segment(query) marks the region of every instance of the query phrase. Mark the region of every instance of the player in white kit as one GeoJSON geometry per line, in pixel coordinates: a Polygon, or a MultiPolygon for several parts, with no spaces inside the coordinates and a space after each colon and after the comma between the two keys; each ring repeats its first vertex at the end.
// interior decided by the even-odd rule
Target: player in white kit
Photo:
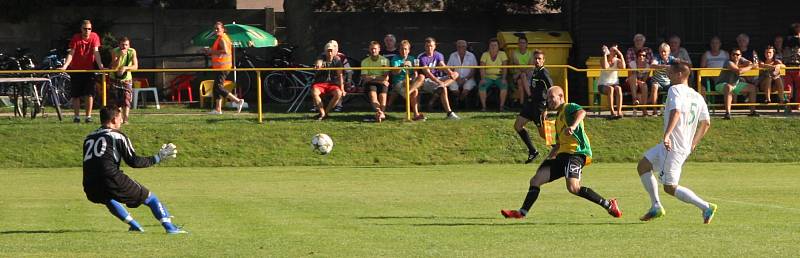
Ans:
{"type": "Polygon", "coordinates": [[[651,200],[652,204],[650,210],[639,220],[646,221],[663,216],[665,212],[659,198],[656,179],[652,173],[656,173],[664,187],[664,191],[684,202],[692,204],[702,210],[704,224],[710,223],[717,209],[716,205],[705,201],[699,197],[691,190],[678,184],[680,178],[682,165],[706,133],[710,126],[710,118],[707,106],[702,96],[686,85],[691,72],[688,66],[682,62],[669,66],[668,75],[671,81],[676,84],[669,88],[664,110],[664,133],[662,142],[646,152],[640,161],[637,168],[641,181],[651,200]]]}

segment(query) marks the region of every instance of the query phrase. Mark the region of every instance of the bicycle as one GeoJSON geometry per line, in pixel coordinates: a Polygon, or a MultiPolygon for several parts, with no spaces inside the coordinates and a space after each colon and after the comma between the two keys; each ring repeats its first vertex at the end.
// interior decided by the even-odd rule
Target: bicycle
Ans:
{"type": "MultiPolygon", "coordinates": [[[[314,73],[306,71],[273,71],[266,75],[262,86],[267,96],[274,101],[283,104],[291,103],[290,111],[297,103],[299,98],[310,85],[313,80],[314,73]]],[[[309,66],[301,64],[295,64],[292,60],[293,47],[285,47],[279,49],[272,61],[271,67],[279,68],[296,67],[308,68],[309,66]]]]}
{"type": "MultiPolygon", "coordinates": [[[[11,77],[4,78],[15,85],[11,89],[11,97],[12,95],[15,108],[15,115],[25,117],[28,113],[27,108],[31,106],[31,119],[35,119],[38,114],[44,112],[44,96],[38,93],[46,93],[50,96],[55,96],[59,94],[58,90],[54,88],[49,78],[42,78],[36,77],[32,74],[27,74],[25,77],[18,74],[10,74],[11,77]],[[42,82],[42,85],[37,87],[36,82],[42,82]]],[[[25,70],[36,69],[33,61],[34,57],[30,55],[28,49],[16,48],[17,55],[13,58],[0,53],[0,69],[7,70],[25,70]]],[[[58,99],[52,101],[56,109],[60,121],[62,118],[61,107],[58,99]]]]}

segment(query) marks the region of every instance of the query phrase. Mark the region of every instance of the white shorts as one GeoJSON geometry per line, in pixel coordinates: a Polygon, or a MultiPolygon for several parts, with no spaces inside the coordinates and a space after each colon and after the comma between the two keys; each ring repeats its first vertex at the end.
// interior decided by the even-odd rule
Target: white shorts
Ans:
{"type": "Polygon", "coordinates": [[[667,185],[678,185],[682,169],[682,166],[686,159],[688,158],[689,154],[684,154],[673,151],[667,152],[662,142],[647,151],[644,156],[652,165],[653,173],[656,174],[662,184],[667,185]]]}
{"type": "Polygon", "coordinates": [[[474,79],[468,79],[470,80],[466,80],[463,85],[459,85],[457,81],[452,83],[448,87],[450,91],[458,91],[459,87],[463,87],[463,89],[467,91],[472,91],[470,90],[474,89],[477,84],[474,79]]]}
{"type": "MultiPolygon", "coordinates": [[[[435,93],[435,91],[442,87],[434,81],[429,78],[425,78],[420,90],[424,93],[435,93]]],[[[450,79],[450,78],[446,76],[437,78],[441,81],[445,81],[450,79]]]]}

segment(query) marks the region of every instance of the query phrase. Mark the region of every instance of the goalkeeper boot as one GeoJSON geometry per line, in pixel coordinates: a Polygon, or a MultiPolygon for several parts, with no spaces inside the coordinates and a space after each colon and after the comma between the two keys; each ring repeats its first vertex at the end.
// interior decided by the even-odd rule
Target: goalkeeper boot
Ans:
{"type": "Polygon", "coordinates": [[[709,203],[709,208],[707,209],[703,212],[703,216],[704,224],[710,224],[717,210],[717,205],[712,203],[709,203]]]}
{"type": "Polygon", "coordinates": [[[616,218],[620,218],[622,216],[622,212],[619,208],[618,203],[616,199],[610,199],[609,201],[609,205],[610,205],[608,209],[608,213],[612,216],[616,218]]]}
{"type": "Polygon", "coordinates": [[[161,224],[163,225],[165,229],[167,234],[188,234],[188,232],[176,226],[170,222],[165,222],[161,224]]]}
{"type": "Polygon", "coordinates": [[[648,212],[641,217],[640,218],[641,221],[649,221],[653,219],[661,217],[665,214],[665,210],[661,207],[652,207],[648,212]]]}
{"type": "Polygon", "coordinates": [[[526,217],[522,213],[517,210],[501,210],[500,213],[506,218],[524,219],[526,217]]]}
{"type": "Polygon", "coordinates": [[[128,230],[130,232],[143,232],[146,231],[142,228],[138,226],[132,225],[131,225],[128,230]]]}

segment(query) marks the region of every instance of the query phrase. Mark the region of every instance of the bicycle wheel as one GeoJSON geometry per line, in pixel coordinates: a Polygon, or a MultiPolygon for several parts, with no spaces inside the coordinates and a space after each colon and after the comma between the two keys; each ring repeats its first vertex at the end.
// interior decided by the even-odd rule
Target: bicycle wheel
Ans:
{"type": "MultiPolygon", "coordinates": [[[[236,82],[239,89],[241,98],[248,98],[253,84],[255,84],[255,79],[256,73],[251,71],[240,71],[236,73],[236,82]]],[[[246,60],[237,62],[237,68],[255,68],[252,62],[246,60]]]]}
{"type": "Polygon", "coordinates": [[[65,74],[58,74],[50,78],[53,89],[52,93],[48,99],[52,103],[56,103],[56,100],[66,108],[69,103],[70,98],[69,95],[69,91],[71,84],[69,75],[65,74]]]}
{"type": "Polygon", "coordinates": [[[296,86],[294,81],[289,78],[286,73],[271,73],[265,78],[263,87],[265,90],[268,97],[276,102],[284,104],[289,103],[297,97],[300,87],[296,86]]]}

